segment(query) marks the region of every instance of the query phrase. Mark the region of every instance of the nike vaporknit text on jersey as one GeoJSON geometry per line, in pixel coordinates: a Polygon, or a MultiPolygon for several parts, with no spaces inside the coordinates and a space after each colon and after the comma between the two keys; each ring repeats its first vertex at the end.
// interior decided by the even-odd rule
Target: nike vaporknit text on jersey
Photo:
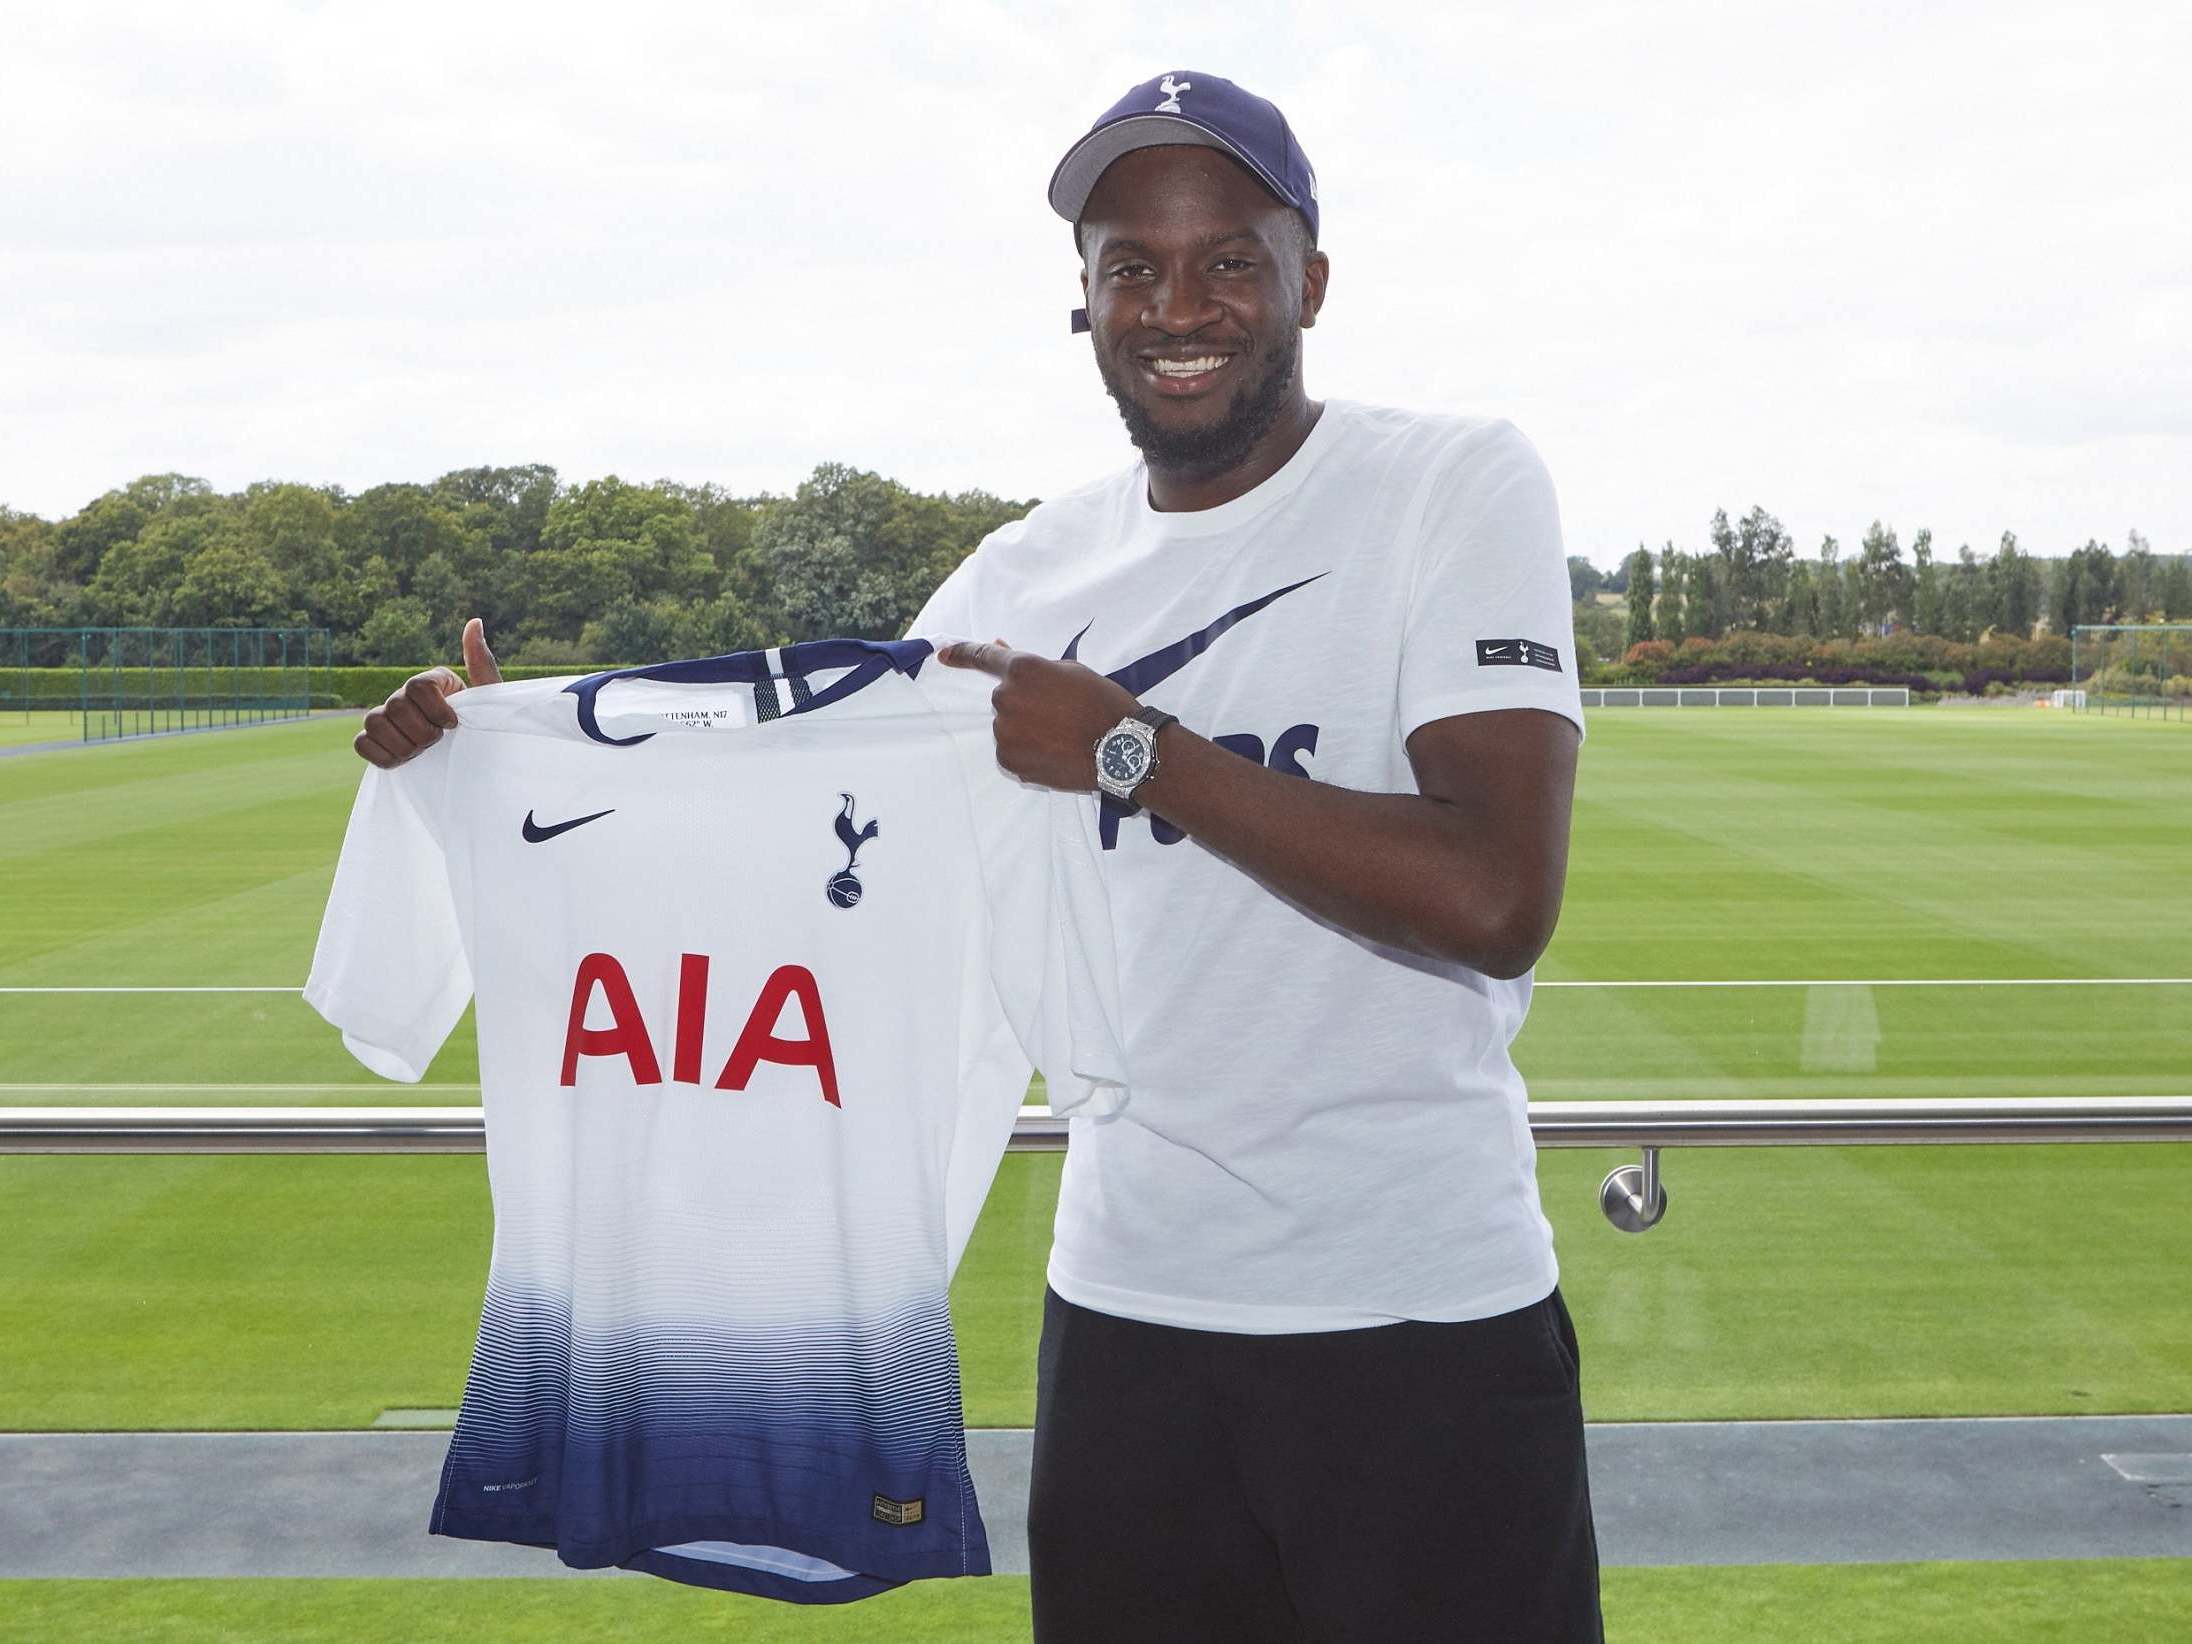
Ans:
{"type": "MultiPolygon", "coordinates": [[[[1053,1289],[1079,1306],[1135,1320],[1209,1330],[1278,1333],[1490,1317],[1542,1300],[1558,1279],[1550,1229],[1538,1205],[1524,1087],[1508,1051],[1529,1006],[1530,984],[1378,947],[1311,916],[1154,815],[1104,800],[1099,853],[1118,939],[1120,1003],[1134,1096],[1113,1119],[1074,1118],[1048,1275],[1053,1289]]],[[[1553,488],[1535,449],[1506,421],[1425,415],[1334,399],[1282,469],[1233,501],[1194,512],[1153,511],[1141,463],[1044,504],[991,534],[930,600],[912,630],[1001,636],[1019,649],[1075,657],[1217,743],[1280,772],[1369,792],[1414,792],[1405,738],[1428,720],[1489,709],[1542,708],[1582,724],[1565,558],[1553,488]]]]}
{"type": "Polygon", "coordinates": [[[933,665],[927,642],[820,641],[783,650],[465,691],[457,730],[397,771],[367,770],[356,800],[305,996],[375,1072],[415,1082],[473,998],[496,1230],[479,1340],[431,1519],[436,1534],[552,1546],[572,1566],[621,1565],[700,1585],[809,1602],[859,1598],[916,1577],[988,1573],[988,1549],[968,1473],[947,1288],[1037,1062],[1057,1109],[1124,1099],[1109,944],[1089,798],[1022,786],[995,765],[988,678],[933,665]]]}

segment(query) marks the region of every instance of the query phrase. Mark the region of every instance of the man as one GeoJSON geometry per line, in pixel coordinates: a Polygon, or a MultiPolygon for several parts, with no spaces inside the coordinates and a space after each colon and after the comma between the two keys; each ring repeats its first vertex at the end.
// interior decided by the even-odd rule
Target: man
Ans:
{"type": "MultiPolygon", "coordinates": [[[[1329,285],[1312,171],[1278,109],[1217,77],[1178,70],[1128,92],[1059,163],[1049,198],[1074,227],[1095,364],[1143,460],[993,533],[931,598],[913,633],[1004,636],[947,646],[939,660],[995,674],[997,759],[1023,781],[1099,795],[1133,1093],[1118,1113],[1073,1121],[1045,1299],[1029,1528],[1038,1641],[1599,1640],[1601,1632],[1574,1337],[1537,1196],[1523,1087],[1507,1053],[1560,905],[1579,732],[1564,550],[1544,465],[1511,424],[1308,399],[1299,358],[1329,285]]],[[[360,754],[394,764],[453,724],[454,675],[436,669],[367,716],[360,754]]],[[[474,683],[496,675],[475,626],[464,641],[474,683]]]]}

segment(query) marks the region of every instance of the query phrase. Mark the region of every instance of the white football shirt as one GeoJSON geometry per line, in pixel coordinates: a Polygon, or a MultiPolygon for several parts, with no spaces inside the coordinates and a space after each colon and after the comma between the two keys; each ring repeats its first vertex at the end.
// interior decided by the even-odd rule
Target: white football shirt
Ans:
{"type": "Polygon", "coordinates": [[[995,765],[989,677],[934,664],[929,643],[838,640],[604,674],[475,687],[456,700],[461,726],[395,772],[367,769],[355,801],[305,996],[375,1072],[415,1082],[474,998],[495,1236],[478,1343],[431,1519],[436,1534],[551,1546],[574,1567],[620,1565],[706,1586],[809,1602],[854,1599],[916,1577],[987,1573],[989,1554],[967,1467],[947,1288],[1037,1062],[1058,1110],[1124,1099],[1092,807],[1015,781],[995,765]]]}
{"type": "MultiPolygon", "coordinates": [[[[1543,1299],[1558,1279],[1551,1232],[1539,1205],[1523,1081],[1510,1054],[1532,987],[1364,941],[1317,918],[1149,813],[1103,801],[1100,846],[1115,928],[1131,1103],[1072,1121],[1048,1280],[1066,1300],[1126,1318],[1219,1331],[1295,1332],[1490,1316],[1543,1299]]],[[[1488,710],[1538,709],[1581,723],[1567,570],[1554,491],[1539,454],[1511,423],[1333,400],[1283,468],[1241,497],[1204,511],[1154,511],[1142,463],[1046,503],[992,533],[938,590],[912,631],[971,633],[1086,663],[1241,756],[1289,776],[1373,792],[1414,792],[1405,739],[1427,721],[1488,710]]]]}

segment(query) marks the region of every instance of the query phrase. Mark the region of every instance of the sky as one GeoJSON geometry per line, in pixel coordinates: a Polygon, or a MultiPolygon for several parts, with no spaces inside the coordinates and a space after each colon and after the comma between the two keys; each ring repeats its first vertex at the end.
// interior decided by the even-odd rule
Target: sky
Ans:
{"type": "Polygon", "coordinates": [[[1808,555],[1828,532],[1851,545],[1873,519],[1989,553],[2005,528],[2042,554],[2140,531],[2163,552],[2192,548],[2192,6],[2095,3],[1366,5],[718,4],[50,4],[0,0],[0,504],[57,519],[140,474],[180,470],[227,492],[266,478],[362,488],[479,464],[550,463],[568,482],[614,475],[786,493],[823,460],[870,468],[919,488],[1053,495],[1134,460],[1083,338],[1068,331],[1080,265],[1044,190],[1059,155],[1128,87],[1170,69],[1224,75],[1279,103],[1317,172],[1331,289],[1304,353],[1310,394],[1514,420],[1551,465],[1570,549],[1609,567],[1640,542],[1702,546],[1713,509],[1771,508],[1808,555]]]}

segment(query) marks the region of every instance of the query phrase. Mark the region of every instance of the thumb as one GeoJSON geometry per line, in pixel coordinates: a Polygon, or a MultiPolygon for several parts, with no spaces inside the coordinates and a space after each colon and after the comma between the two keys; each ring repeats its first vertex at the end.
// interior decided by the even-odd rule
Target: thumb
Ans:
{"type": "Polygon", "coordinates": [[[468,621],[462,634],[462,646],[467,677],[470,685],[477,686],[502,682],[498,664],[484,637],[484,625],[482,619],[475,617],[468,621]]]}

